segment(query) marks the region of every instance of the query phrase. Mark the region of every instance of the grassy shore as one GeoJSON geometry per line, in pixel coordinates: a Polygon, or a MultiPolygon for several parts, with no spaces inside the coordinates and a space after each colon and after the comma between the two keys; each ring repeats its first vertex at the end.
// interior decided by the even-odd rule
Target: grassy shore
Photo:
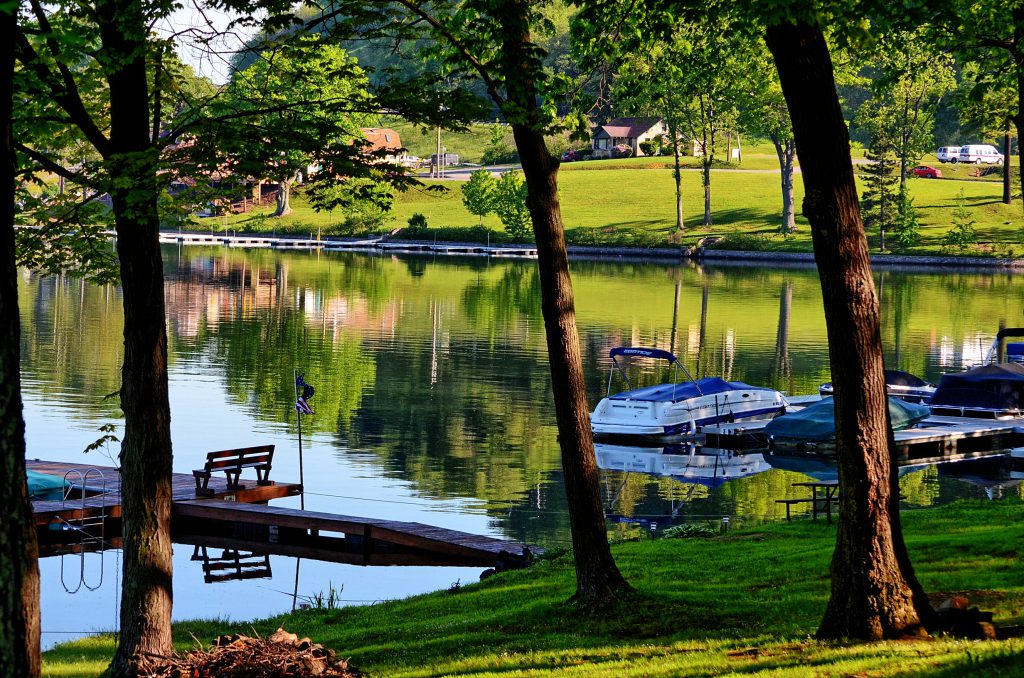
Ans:
{"type": "MultiPolygon", "coordinates": [[[[693,244],[707,236],[726,237],[729,248],[774,251],[811,251],[807,222],[798,216],[796,234],[784,236],[777,232],[781,213],[780,179],[775,158],[758,147],[744,156],[743,166],[718,164],[712,174],[712,226],[704,226],[701,175],[690,157],[683,181],[684,233],[676,233],[674,183],[665,157],[567,163],[559,177],[561,203],[568,243],[582,245],[656,247],[693,244]]],[[[943,165],[944,179],[910,178],[909,187],[921,228],[919,243],[903,254],[955,254],[1024,257],[1024,211],[1019,204],[1008,206],[1001,203],[1001,184],[997,176],[972,177],[975,166],[943,165]],[[961,194],[977,231],[978,244],[952,252],[943,249],[943,239],[952,226],[953,214],[961,194]]],[[[413,189],[401,195],[379,231],[391,231],[404,227],[414,213],[426,216],[430,229],[417,235],[422,239],[504,242],[508,240],[494,215],[479,220],[463,207],[459,181],[426,182],[427,186],[438,184],[449,190],[443,192],[413,189]]],[[[218,232],[253,231],[279,233],[340,235],[356,233],[339,226],[345,215],[313,212],[300,193],[294,200],[294,213],[279,220],[268,216],[270,211],[200,220],[193,228],[218,232]]],[[[803,183],[796,177],[796,202],[798,215],[803,183]]],[[[878,249],[879,233],[868,233],[873,249],[878,249]]]]}
{"type": "MultiPolygon", "coordinates": [[[[567,555],[542,561],[530,569],[498,575],[478,584],[375,606],[312,610],[249,624],[190,622],[174,626],[178,648],[186,651],[224,631],[269,634],[279,626],[333,648],[362,670],[377,676],[686,676],[751,674],[781,676],[865,675],[877,676],[916,675],[943,676],[981,675],[1024,676],[1024,639],[981,642],[946,639],[876,643],[822,643],[811,639],[828,597],[828,566],[836,528],[824,522],[796,521],[702,538],[654,540],[619,544],[612,549],[619,565],[637,592],[596,616],[582,616],[567,601],[575,587],[572,564],[567,555]]],[[[1017,495],[1011,500],[962,503],[903,515],[909,549],[924,587],[940,600],[954,593],[970,596],[971,602],[995,613],[996,625],[1020,625],[1024,619],[1024,506],[1017,495]]],[[[45,654],[45,675],[68,677],[97,676],[113,651],[113,639],[103,636],[66,644],[45,654]]]]}

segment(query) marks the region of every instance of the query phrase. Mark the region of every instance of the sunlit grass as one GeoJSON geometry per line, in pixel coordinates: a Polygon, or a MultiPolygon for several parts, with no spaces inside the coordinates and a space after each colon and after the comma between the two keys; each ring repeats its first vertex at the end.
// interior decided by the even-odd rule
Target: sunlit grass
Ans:
{"type": "MultiPolygon", "coordinates": [[[[714,170],[712,177],[712,226],[703,226],[704,207],[701,172],[689,170],[683,174],[683,234],[676,234],[674,181],[663,157],[569,163],[559,175],[560,199],[568,243],[586,245],[661,247],[692,245],[705,236],[732,238],[732,248],[774,251],[811,251],[808,225],[799,212],[804,190],[798,174],[796,178],[795,197],[798,232],[784,236],[778,233],[782,204],[777,162],[771,155],[747,153],[742,168],[762,167],[761,171],[714,170]]],[[[1024,256],[1024,212],[1019,203],[1009,206],[1001,203],[1001,182],[993,180],[965,179],[935,180],[912,177],[908,184],[921,227],[919,243],[907,254],[944,254],[943,238],[952,226],[952,214],[961,192],[975,222],[979,245],[956,253],[989,256],[1024,256]]],[[[398,196],[393,210],[380,230],[389,231],[403,227],[414,213],[425,215],[430,229],[420,237],[430,240],[506,241],[502,226],[493,214],[481,220],[468,212],[463,204],[459,181],[427,182],[426,186],[439,185],[449,190],[438,192],[416,187],[398,196]]],[[[252,214],[198,220],[197,229],[220,233],[238,230],[311,236],[318,233],[343,234],[344,213],[316,213],[299,193],[294,199],[294,213],[285,218],[269,218],[270,209],[252,214]]],[[[944,172],[964,174],[974,168],[945,166],[944,172]]],[[[868,233],[872,250],[879,251],[879,233],[868,233]]]]}
{"type": "MultiPolygon", "coordinates": [[[[593,616],[582,615],[567,602],[575,587],[571,560],[566,556],[540,562],[528,570],[504,573],[474,585],[374,606],[305,611],[251,624],[212,622],[180,623],[174,627],[179,649],[189,649],[221,632],[271,632],[279,626],[327,645],[373,676],[471,675],[476,676],[689,676],[748,673],[788,676],[821,675],[1024,675],[1024,643],[1020,639],[986,642],[945,639],[886,643],[818,643],[812,638],[828,596],[828,567],[836,528],[824,522],[797,521],[699,539],[642,541],[615,545],[614,557],[637,592],[593,616]]],[[[1020,564],[1024,551],[1024,504],[1017,498],[993,502],[963,502],[937,509],[904,513],[909,549],[925,588],[942,596],[960,592],[995,615],[996,624],[1020,624],[1024,616],[1024,580],[1020,564]]],[[[48,675],[93,677],[113,648],[110,639],[84,639],[58,648],[46,654],[48,675]],[[74,668],[76,657],[86,663],[74,668]]]]}

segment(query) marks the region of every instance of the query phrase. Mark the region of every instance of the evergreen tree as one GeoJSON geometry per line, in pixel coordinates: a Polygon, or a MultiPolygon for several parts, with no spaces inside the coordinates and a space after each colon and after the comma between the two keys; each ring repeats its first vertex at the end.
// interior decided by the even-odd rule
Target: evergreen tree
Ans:
{"type": "Polygon", "coordinates": [[[897,207],[897,195],[896,186],[899,178],[895,175],[897,161],[889,145],[882,143],[878,143],[868,150],[867,156],[870,162],[863,169],[865,188],[861,198],[862,217],[866,234],[876,229],[880,237],[880,248],[883,252],[886,248],[886,232],[893,224],[897,207]]]}

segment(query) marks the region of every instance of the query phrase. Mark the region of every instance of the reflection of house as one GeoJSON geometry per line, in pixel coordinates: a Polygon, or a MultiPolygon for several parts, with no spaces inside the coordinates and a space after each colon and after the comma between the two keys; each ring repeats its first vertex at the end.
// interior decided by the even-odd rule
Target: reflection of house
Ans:
{"type": "Polygon", "coordinates": [[[373,153],[382,153],[384,162],[402,164],[406,157],[399,134],[395,130],[388,128],[360,128],[360,131],[370,143],[366,150],[373,153]]]}
{"type": "Polygon", "coordinates": [[[640,143],[654,139],[667,133],[667,129],[663,122],[660,118],[644,118],[629,117],[613,119],[606,124],[598,127],[593,136],[594,157],[610,157],[615,146],[625,145],[630,147],[634,156],[643,155],[640,143]]]}

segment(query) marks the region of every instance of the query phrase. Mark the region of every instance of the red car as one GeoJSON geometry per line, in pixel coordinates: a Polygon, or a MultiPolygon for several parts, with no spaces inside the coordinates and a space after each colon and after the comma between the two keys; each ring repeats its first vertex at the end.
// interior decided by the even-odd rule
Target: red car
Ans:
{"type": "Polygon", "coordinates": [[[939,178],[943,175],[940,170],[929,166],[922,166],[915,166],[911,171],[914,176],[934,179],[939,178]]]}

